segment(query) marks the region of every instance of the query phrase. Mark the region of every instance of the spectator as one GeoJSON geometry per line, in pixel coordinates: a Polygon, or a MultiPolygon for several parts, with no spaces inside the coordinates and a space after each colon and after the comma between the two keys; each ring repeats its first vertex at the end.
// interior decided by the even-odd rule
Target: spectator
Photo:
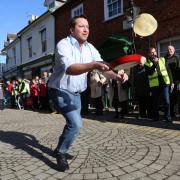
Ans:
{"type": "Polygon", "coordinates": [[[172,118],[175,117],[176,113],[175,115],[175,110],[174,108],[177,103],[178,92],[177,87],[180,82],[180,56],[177,54],[176,54],[174,46],[170,45],[169,47],[168,45],[167,53],[166,58],[165,56],[167,64],[171,72],[172,76],[172,78],[173,82],[171,83],[170,90],[170,113],[172,118]]]}
{"type": "Polygon", "coordinates": [[[164,96],[163,97],[164,113],[164,117],[167,123],[172,123],[172,120],[170,114],[170,106],[169,91],[169,87],[172,81],[172,77],[170,72],[167,66],[165,59],[162,57],[158,57],[157,54],[156,49],[152,47],[153,48],[149,48],[148,52],[148,56],[147,60],[145,64],[145,69],[148,75],[149,85],[152,94],[153,108],[153,119],[154,121],[158,121],[159,119],[159,105],[160,95],[164,96]]]}
{"type": "Polygon", "coordinates": [[[39,101],[38,97],[39,95],[39,91],[38,86],[35,79],[32,79],[32,82],[30,86],[30,90],[31,98],[33,103],[32,107],[34,107],[32,108],[36,110],[39,109],[39,105],[38,101],[39,101]]]}
{"type": "Polygon", "coordinates": [[[149,86],[148,77],[143,64],[139,64],[133,68],[134,82],[135,93],[134,91],[135,100],[137,98],[139,109],[139,114],[141,118],[147,118],[151,119],[152,117],[152,99],[150,95],[150,90],[149,86]]]}
{"type": "Polygon", "coordinates": [[[47,88],[46,84],[44,80],[40,78],[39,81],[39,93],[40,107],[41,110],[47,110],[48,106],[48,101],[47,92],[47,88]]]}
{"type": "Polygon", "coordinates": [[[22,105],[23,109],[26,109],[27,107],[26,99],[27,100],[26,98],[29,96],[30,93],[29,92],[30,87],[29,89],[29,85],[26,80],[19,77],[18,80],[18,84],[17,93],[20,99],[20,101],[19,99],[20,105],[22,101],[22,105]]]}
{"type": "MultiPolygon", "coordinates": [[[[113,105],[115,109],[115,114],[114,118],[118,119],[120,116],[120,119],[124,119],[124,117],[128,112],[128,91],[130,86],[129,85],[129,81],[127,81],[123,83],[117,81],[113,81],[113,85],[112,83],[114,90],[113,105]],[[119,113],[119,107],[121,107],[121,111],[119,113]]],[[[119,73],[121,73],[122,70],[118,72],[119,73]]]]}
{"type": "Polygon", "coordinates": [[[102,93],[102,87],[106,80],[106,78],[96,70],[93,70],[90,75],[90,83],[91,93],[91,97],[93,100],[95,106],[96,112],[95,114],[98,115],[103,115],[103,110],[102,93]]]}
{"type": "Polygon", "coordinates": [[[37,85],[39,82],[39,76],[36,76],[35,79],[37,85]]]}
{"type": "Polygon", "coordinates": [[[43,72],[43,77],[41,78],[43,81],[44,82],[47,84],[49,77],[48,76],[48,72],[46,71],[43,72]]]}
{"type": "Polygon", "coordinates": [[[4,93],[3,84],[0,80],[0,110],[3,110],[4,108],[4,93]]]}
{"type": "Polygon", "coordinates": [[[15,106],[15,98],[13,92],[13,85],[8,79],[6,89],[7,95],[7,99],[5,100],[9,101],[10,100],[11,109],[12,108],[16,107],[15,106]]]}

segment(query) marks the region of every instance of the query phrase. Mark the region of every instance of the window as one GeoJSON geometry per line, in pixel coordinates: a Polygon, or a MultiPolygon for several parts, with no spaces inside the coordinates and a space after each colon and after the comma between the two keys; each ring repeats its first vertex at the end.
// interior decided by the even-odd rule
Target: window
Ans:
{"type": "Polygon", "coordinates": [[[32,56],[32,37],[31,37],[27,39],[28,45],[28,53],[30,59],[32,56]]]}
{"type": "Polygon", "coordinates": [[[73,9],[71,11],[71,17],[73,17],[78,16],[83,14],[83,4],[81,4],[79,5],[73,9]]]}
{"type": "Polygon", "coordinates": [[[49,9],[53,9],[55,6],[55,2],[53,2],[49,4],[49,9]]]}
{"type": "Polygon", "coordinates": [[[46,28],[44,28],[44,29],[40,31],[41,37],[41,42],[42,52],[46,52],[47,48],[46,35],[46,28]]]}
{"type": "Polygon", "coordinates": [[[16,64],[16,48],[14,46],[12,50],[13,52],[13,56],[14,64],[16,64]]]}
{"type": "Polygon", "coordinates": [[[104,10],[105,20],[108,20],[114,18],[123,14],[123,0],[104,0],[104,10]]]}
{"type": "Polygon", "coordinates": [[[6,63],[8,66],[9,62],[9,55],[7,55],[6,58],[6,63]]]}
{"type": "Polygon", "coordinates": [[[158,43],[158,47],[159,55],[164,57],[164,55],[165,57],[167,52],[167,48],[169,45],[173,45],[175,47],[176,51],[176,53],[180,55],[180,37],[172,37],[174,38],[169,38],[161,41],[159,42],[158,43]]]}

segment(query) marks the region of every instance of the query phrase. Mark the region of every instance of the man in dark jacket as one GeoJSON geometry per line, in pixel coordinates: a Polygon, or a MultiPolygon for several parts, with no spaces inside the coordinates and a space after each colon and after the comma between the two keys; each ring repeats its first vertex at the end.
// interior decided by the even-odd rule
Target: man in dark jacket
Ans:
{"type": "Polygon", "coordinates": [[[173,81],[171,86],[170,93],[170,109],[171,117],[174,117],[175,115],[174,108],[177,102],[178,93],[177,88],[177,86],[180,82],[180,56],[177,54],[176,54],[174,46],[170,45],[170,47],[169,45],[167,51],[166,60],[167,64],[171,72],[173,81]]]}
{"type": "Polygon", "coordinates": [[[148,79],[147,72],[146,74],[144,64],[139,64],[133,68],[134,80],[133,80],[135,92],[135,97],[137,98],[139,106],[139,114],[141,118],[147,118],[151,119],[152,117],[152,97],[150,95],[150,91],[148,79]]]}

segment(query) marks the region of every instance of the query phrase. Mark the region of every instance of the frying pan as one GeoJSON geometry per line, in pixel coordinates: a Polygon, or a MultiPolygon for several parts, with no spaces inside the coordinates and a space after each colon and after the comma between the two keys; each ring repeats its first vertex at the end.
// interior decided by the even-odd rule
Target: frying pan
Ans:
{"type": "Polygon", "coordinates": [[[142,64],[140,63],[144,64],[146,60],[147,59],[143,56],[139,54],[131,54],[133,55],[128,55],[120,57],[113,61],[109,64],[112,69],[116,71],[123,69],[128,69],[137,65],[138,64],[142,64]]]}

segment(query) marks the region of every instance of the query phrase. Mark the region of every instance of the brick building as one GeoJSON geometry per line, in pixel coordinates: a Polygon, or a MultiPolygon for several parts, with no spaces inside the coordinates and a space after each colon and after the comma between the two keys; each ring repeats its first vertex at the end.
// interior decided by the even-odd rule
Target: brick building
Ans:
{"type": "MultiPolygon", "coordinates": [[[[109,36],[114,34],[118,34],[128,36],[133,41],[132,29],[127,29],[123,27],[123,23],[126,19],[125,10],[128,6],[129,0],[118,0],[114,1],[108,0],[68,0],[62,7],[55,11],[55,38],[56,43],[63,38],[69,34],[68,27],[68,23],[70,18],[75,14],[83,13],[88,17],[90,26],[90,32],[89,41],[93,43],[96,46],[100,45],[109,36]]],[[[133,0],[136,6],[140,7],[140,13],[148,13],[154,16],[158,23],[158,27],[156,31],[153,35],[146,37],[142,38],[138,36],[134,36],[134,40],[136,47],[136,52],[139,53],[145,54],[146,49],[150,46],[155,46],[158,48],[158,52],[162,55],[166,54],[166,49],[169,44],[175,45],[177,51],[180,55],[180,20],[179,22],[180,14],[180,4],[178,0],[151,0],[147,1],[143,0],[133,0]]]]}
{"type": "MultiPolygon", "coordinates": [[[[127,16],[125,14],[127,8],[129,8],[129,3],[133,1],[129,0],[68,0],[65,4],[54,12],[55,20],[55,41],[56,43],[61,39],[69,35],[69,31],[68,24],[69,20],[75,15],[80,15],[81,13],[87,16],[89,22],[90,28],[90,33],[88,41],[97,47],[101,47],[104,41],[108,40],[108,37],[116,34],[129,38],[134,44],[135,52],[146,56],[147,49],[152,46],[156,47],[160,56],[165,56],[166,54],[168,44],[174,45],[178,54],[180,54],[180,10],[180,4],[178,0],[134,0],[135,5],[140,8],[140,13],[147,13],[152,15],[157,20],[158,26],[157,30],[151,36],[143,37],[143,38],[133,33],[132,28],[128,28],[127,20],[127,16]]],[[[114,48],[109,47],[107,50],[108,51],[107,56],[110,54],[118,54],[117,51],[121,51],[120,47],[114,48]]],[[[133,99],[134,86],[132,86],[129,96],[129,99],[133,99]]],[[[130,74],[130,69],[127,69],[126,72],[130,74]]],[[[107,57],[103,57],[105,61],[107,57]]],[[[133,75],[131,77],[133,83],[133,75]]]]}
{"type": "MultiPolygon", "coordinates": [[[[149,46],[156,46],[160,55],[165,55],[167,47],[170,43],[176,47],[176,51],[180,54],[180,10],[180,4],[178,0],[151,0],[147,1],[143,0],[134,0],[135,5],[141,9],[140,13],[148,13],[154,16],[158,23],[158,27],[154,34],[150,36],[142,38],[133,34],[132,32],[132,28],[127,28],[131,25],[127,22],[127,18],[125,14],[126,10],[129,6],[129,2],[133,0],[45,0],[45,4],[50,12],[45,13],[52,17],[53,20],[49,21],[50,25],[47,25],[47,47],[51,47],[51,54],[54,54],[54,45],[61,39],[65,37],[69,34],[68,21],[75,15],[84,14],[88,17],[90,26],[90,32],[89,41],[97,47],[101,47],[103,42],[107,40],[109,36],[117,34],[128,38],[135,43],[136,53],[145,54],[146,50],[149,46]],[[55,43],[54,40],[54,30],[55,32],[55,43]],[[54,25],[54,18],[55,20],[55,28],[54,25]]],[[[41,15],[36,21],[36,27],[29,25],[21,30],[26,36],[26,32],[32,29],[33,40],[32,43],[33,53],[31,58],[24,57],[22,54],[27,55],[28,49],[28,37],[25,36],[24,41],[26,45],[19,45],[21,42],[19,36],[9,44],[9,51],[5,48],[7,52],[6,65],[3,69],[7,78],[20,74],[20,70],[26,71],[24,66],[27,65],[30,71],[33,68],[40,69],[36,63],[36,60],[42,57],[43,65],[47,66],[48,65],[43,59],[46,54],[49,54],[49,50],[46,52],[39,55],[40,52],[36,52],[41,46],[36,42],[40,42],[40,33],[36,33],[42,26],[41,21],[45,15],[41,15]],[[28,63],[33,63],[30,67],[28,63]],[[15,43],[18,46],[15,48],[15,43]],[[35,36],[38,35],[38,38],[35,36]]],[[[121,42],[117,45],[114,43],[112,49],[112,44],[105,43],[109,45],[103,58],[107,61],[107,56],[118,54],[122,47],[118,47],[121,42]]]]}

